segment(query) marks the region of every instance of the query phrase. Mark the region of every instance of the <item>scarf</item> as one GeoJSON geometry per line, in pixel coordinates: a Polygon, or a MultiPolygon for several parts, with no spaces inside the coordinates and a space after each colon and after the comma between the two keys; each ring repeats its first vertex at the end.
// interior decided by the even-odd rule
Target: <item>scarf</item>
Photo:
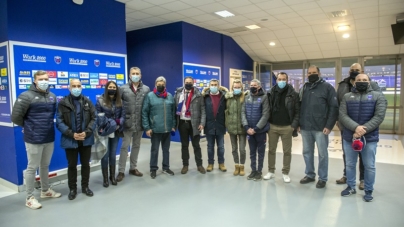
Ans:
{"type": "Polygon", "coordinates": [[[287,86],[282,89],[280,88],[276,85],[274,91],[274,102],[273,111],[275,112],[279,111],[280,102],[282,101],[281,97],[283,93],[287,90],[287,86]]]}
{"type": "Polygon", "coordinates": [[[157,96],[161,98],[165,98],[163,99],[167,98],[167,94],[166,87],[162,93],[161,91],[161,93],[157,91],[156,86],[153,90],[153,93],[157,96]]]}
{"type": "MultiPolygon", "coordinates": [[[[194,89],[190,89],[192,90],[190,91],[187,99],[185,105],[186,103],[186,108],[185,117],[189,118],[191,117],[191,113],[189,109],[191,100],[192,100],[193,95],[194,91],[194,89]]],[[[179,105],[178,103],[176,114],[180,116],[183,106],[185,94],[185,87],[181,95],[179,101],[179,105]]]]}

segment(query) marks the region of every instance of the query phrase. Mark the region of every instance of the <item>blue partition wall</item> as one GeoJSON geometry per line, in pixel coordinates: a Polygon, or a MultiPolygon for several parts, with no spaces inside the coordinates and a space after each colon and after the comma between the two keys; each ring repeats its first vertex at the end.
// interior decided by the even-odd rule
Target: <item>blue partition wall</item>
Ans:
{"type": "MultiPolygon", "coordinates": [[[[109,0],[85,1],[83,5],[76,5],[72,1],[26,0],[8,0],[6,1],[0,1],[0,41],[16,41],[83,49],[115,53],[122,54],[126,54],[126,42],[125,7],[122,3],[109,0]]],[[[21,127],[8,127],[0,126],[0,135],[3,141],[2,146],[7,149],[0,153],[0,177],[14,184],[19,185],[23,184],[23,179],[22,172],[26,168],[27,162],[25,148],[21,131],[21,127]]],[[[50,170],[56,170],[67,166],[64,150],[59,147],[60,133],[57,133],[56,137],[55,150],[51,163],[50,170]]]]}

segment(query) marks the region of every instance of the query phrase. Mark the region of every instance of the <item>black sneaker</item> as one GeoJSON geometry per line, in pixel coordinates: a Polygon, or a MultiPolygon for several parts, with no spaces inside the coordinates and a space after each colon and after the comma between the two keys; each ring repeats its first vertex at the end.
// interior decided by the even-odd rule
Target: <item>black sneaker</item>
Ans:
{"type": "Polygon", "coordinates": [[[316,179],[312,178],[305,176],[304,178],[300,180],[300,183],[303,184],[307,184],[308,183],[316,181],[314,180],[316,179]]]}
{"type": "Polygon", "coordinates": [[[317,185],[316,183],[316,188],[320,188],[318,189],[323,188],[326,186],[326,182],[321,180],[318,180],[317,185]]]}
{"type": "Polygon", "coordinates": [[[254,174],[254,179],[252,180],[257,181],[261,181],[262,179],[262,172],[257,171],[255,175],[254,174]]]}
{"type": "Polygon", "coordinates": [[[165,169],[164,171],[163,169],[163,173],[165,173],[171,176],[175,175],[174,174],[174,172],[169,169],[165,169]]]}
{"type": "Polygon", "coordinates": [[[346,189],[341,192],[341,196],[347,197],[348,196],[353,195],[351,194],[356,194],[356,190],[355,189],[348,186],[346,189]]]}
{"type": "Polygon", "coordinates": [[[249,180],[255,179],[254,178],[254,177],[257,172],[256,171],[252,171],[248,177],[246,178],[249,180]]]}
{"type": "Polygon", "coordinates": [[[154,179],[156,178],[156,170],[152,170],[151,173],[151,178],[154,179]]]}
{"type": "Polygon", "coordinates": [[[373,200],[372,191],[366,191],[365,189],[365,195],[363,196],[363,200],[366,202],[372,202],[373,200]]]}

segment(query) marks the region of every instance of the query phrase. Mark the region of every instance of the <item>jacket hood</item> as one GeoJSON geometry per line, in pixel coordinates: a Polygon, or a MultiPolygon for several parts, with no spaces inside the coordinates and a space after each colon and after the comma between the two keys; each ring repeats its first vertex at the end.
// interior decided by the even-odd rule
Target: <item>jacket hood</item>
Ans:
{"type": "MultiPolygon", "coordinates": [[[[218,90],[219,90],[219,92],[223,95],[227,95],[225,94],[229,91],[228,90],[226,87],[220,86],[218,90]]],[[[204,88],[202,92],[202,96],[205,97],[206,95],[210,95],[210,91],[209,87],[205,87],[207,88],[204,88]]]]}

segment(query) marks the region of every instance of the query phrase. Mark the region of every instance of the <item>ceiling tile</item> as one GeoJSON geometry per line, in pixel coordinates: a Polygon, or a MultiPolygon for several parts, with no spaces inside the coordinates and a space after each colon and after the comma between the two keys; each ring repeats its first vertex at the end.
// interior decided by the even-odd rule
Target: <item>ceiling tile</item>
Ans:
{"type": "Polygon", "coordinates": [[[295,4],[290,6],[294,11],[311,11],[311,10],[319,8],[318,4],[317,3],[312,1],[313,2],[308,2],[299,4],[295,4]]]}
{"type": "Polygon", "coordinates": [[[292,29],[286,29],[284,30],[276,31],[275,35],[276,33],[276,35],[279,39],[286,38],[295,37],[294,33],[293,33],[292,29]]]}
{"type": "Polygon", "coordinates": [[[322,52],[320,51],[316,52],[306,52],[305,54],[308,59],[319,59],[323,58],[322,52]]]}
{"type": "Polygon", "coordinates": [[[363,8],[365,6],[378,6],[378,0],[362,0],[364,1],[349,2],[350,7],[353,8],[363,8]]]}
{"type": "Polygon", "coordinates": [[[369,18],[378,17],[379,13],[378,15],[378,12],[374,12],[372,13],[361,13],[355,14],[353,15],[354,19],[362,19],[369,18]]]}
{"type": "Polygon", "coordinates": [[[352,9],[352,13],[355,17],[356,14],[359,14],[368,13],[372,15],[374,12],[378,12],[380,7],[376,5],[371,6],[365,5],[363,7],[357,8],[353,10],[352,9]]]}
{"type": "Polygon", "coordinates": [[[168,10],[158,6],[156,6],[142,10],[142,12],[150,14],[155,16],[159,16],[163,14],[166,14],[172,12],[171,10],[168,10]]]}
{"type": "Polygon", "coordinates": [[[338,50],[339,48],[338,44],[335,42],[331,42],[333,43],[319,43],[320,49],[323,51],[335,50],[336,49],[338,50]]]}
{"type": "Polygon", "coordinates": [[[144,19],[142,20],[152,24],[156,25],[168,23],[173,22],[159,17],[151,17],[149,18],[144,19]]]}
{"type": "Polygon", "coordinates": [[[358,30],[357,29],[356,34],[358,38],[359,39],[365,39],[374,38],[378,38],[379,34],[379,29],[377,28],[373,29],[358,30]]]}
{"type": "Polygon", "coordinates": [[[237,16],[225,18],[217,17],[223,20],[231,23],[236,22],[248,20],[249,19],[241,15],[239,15],[237,16]]]}
{"type": "Polygon", "coordinates": [[[337,41],[349,41],[356,40],[357,38],[356,32],[354,31],[350,31],[348,32],[336,32],[335,34],[337,41]],[[351,36],[348,38],[343,38],[343,35],[346,34],[347,33],[351,36]]]}
{"type": "Polygon", "coordinates": [[[131,1],[126,3],[125,6],[125,7],[137,10],[141,10],[152,7],[155,5],[153,4],[152,4],[145,2],[141,0],[133,0],[131,1]]]}
{"type": "Polygon", "coordinates": [[[152,17],[154,16],[140,11],[136,11],[131,13],[126,14],[126,16],[131,18],[139,20],[152,17]]]}
{"type": "Polygon", "coordinates": [[[303,53],[289,53],[289,58],[290,56],[291,60],[305,60],[306,58],[305,54],[303,53]]]}
{"type": "Polygon", "coordinates": [[[328,19],[318,19],[316,20],[308,20],[310,21],[305,20],[311,25],[322,25],[329,24],[332,22],[328,19]]]}
{"type": "Polygon", "coordinates": [[[251,48],[247,45],[249,44],[243,43],[240,44],[240,43],[237,44],[244,50],[251,50],[251,48]]]}
{"type": "Polygon", "coordinates": [[[346,10],[350,8],[348,4],[346,3],[340,3],[343,1],[336,1],[335,0],[336,4],[327,6],[323,6],[321,7],[324,12],[328,14],[329,13],[333,12],[334,11],[346,10]]]}
{"type": "Polygon", "coordinates": [[[284,48],[288,54],[293,53],[302,53],[304,52],[300,46],[298,45],[294,46],[285,46],[284,48]]]}
{"type": "MultiPolygon", "coordinates": [[[[228,24],[227,22],[221,19],[218,19],[214,20],[207,21],[204,23],[212,26],[216,26],[219,25],[228,24]]],[[[234,27],[233,25],[229,25],[230,27],[234,27]]]]}
{"type": "Polygon", "coordinates": [[[399,14],[403,12],[403,8],[397,7],[397,8],[393,10],[379,11],[379,16],[386,16],[399,14]]]}
{"type": "Polygon", "coordinates": [[[309,21],[314,20],[329,19],[327,15],[324,13],[317,13],[319,14],[310,15],[302,16],[305,20],[309,21]]]}
{"type": "Polygon", "coordinates": [[[232,39],[238,43],[238,44],[245,43],[245,42],[241,37],[237,36],[236,37],[232,37],[232,39]]]}
{"type": "Polygon", "coordinates": [[[359,55],[362,56],[377,55],[379,55],[379,51],[377,45],[376,47],[372,47],[362,48],[359,49],[359,55]]]}
{"type": "Polygon", "coordinates": [[[305,44],[313,44],[317,43],[317,38],[316,40],[315,36],[311,35],[312,36],[298,36],[297,38],[299,43],[304,45],[305,44]]]}
{"type": "Polygon", "coordinates": [[[262,59],[265,61],[271,62],[275,62],[276,61],[275,57],[274,57],[271,55],[265,55],[267,56],[262,56],[262,59]]]}
{"type": "Polygon", "coordinates": [[[284,48],[282,47],[273,47],[269,48],[269,50],[270,51],[272,55],[283,54],[287,53],[286,52],[284,48]]]}
{"type": "Polygon", "coordinates": [[[289,26],[291,28],[295,28],[309,26],[311,25],[309,24],[305,21],[302,19],[301,18],[301,22],[295,23],[291,23],[286,25],[289,26]]]}
{"type": "Polygon", "coordinates": [[[260,11],[265,13],[262,9],[254,5],[248,5],[244,6],[231,9],[237,14],[244,14],[242,15],[255,12],[260,12],[260,11]]]}
{"type": "Polygon", "coordinates": [[[176,21],[180,21],[186,17],[180,14],[176,13],[172,12],[174,13],[170,13],[166,14],[160,16],[160,18],[163,18],[169,20],[176,21]]]}
{"type": "Polygon", "coordinates": [[[291,12],[287,13],[275,15],[273,16],[279,20],[281,20],[293,18],[297,18],[301,17],[296,13],[294,12],[291,12]]]}
{"type": "Polygon", "coordinates": [[[392,36],[391,37],[387,37],[379,38],[379,45],[380,47],[385,46],[390,46],[394,45],[394,40],[392,36]]]}
{"type": "Polygon", "coordinates": [[[272,30],[272,31],[276,31],[288,29],[290,28],[286,25],[279,25],[277,26],[272,26],[268,27],[268,26],[266,27],[272,30]]]}
{"type": "Polygon", "coordinates": [[[292,46],[299,45],[299,44],[296,38],[281,38],[283,39],[279,39],[282,44],[282,46],[292,46]]]}
{"type": "Polygon", "coordinates": [[[191,17],[199,15],[205,14],[205,12],[199,9],[195,8],[191,8],[189,9],[188,9],[176,11],[178,13],[188,17],[191,17]]]}
{"type": "Polygon", "coordinates": [[[325,12],[320,8],[312,8],[314,9],[306,10],[296,10],[297,13],[302,16],[308,16],[316,14],[322,14],[325,12]]]}
{"type": "Polygon", "coordinates": [[[404,53],[404,44],[400,46],[402,47],[401,48],[400,53],[404,53]]]}
{"type": "Polygon", "coordinates": [[[340,50],[343,49],[357,49],[358,47],[358,42],[355,40],[351,41],[349,40],[345,40],[343,41],[339,41],[338,44],[340,50]]]}
{"type": "Polygon", "coordinates": [[[288,54],[277,54],[279,55],[274,55],[275,59],[278,61],[289,61],[291,60],[288,54]]]}
{"type": "Polygon", "coordinates": [[[333,58],[340,57],[340,53],[338,49],[333,49],[335,50],[322,51],[323,57],[326,58],[333,58]]]}
{"type": "Polygon", "coordinates": [[[277,38],[274,32],[270,31],[271,32],[258,33],[257,36],[258,36],[260,40],[265,41],[274,39],[278,39],[277,38]]]}
{"type": "Polygon", "coordinates": [[[220,1],[220,3],[221,4],[229,8],[234,8],[238,7],[251,5],[251,2],[248,0],[224,0],[220,1]]]}
{"type": "Polygon", "coordinates": [[[269,15],[270,14],[262,10],[259,11],[254,12],[250,13],[246,13],[242,15],[246,17],[246,18],[253,19],[259,19],[259,20],[263,19],[272,20],[277,20],[277,19],[269,15]]]}
{"type": "Polygon", "coordinates": [[[160,7],[173,11],[182,10],[187,9],[193,7],[189,5],[179,1],[175,1],[173,2],[167,3],[159,6],[162,6],[160,7]]]}
{"type": "MultiPolygon", "coordinates": [[[[197,7],[199,9],[208,13],[213,13],[219,11],[225,10],[228,8],[226,7],[225,6],[218,3],[210,3],[212,4],[208,4],[197,7]]],[[[231,13],[231,10],[227,10],[230,11],[231,13]]]]}
{"type": "Polygon", "coordinates": [[[208,14],[204,14],[200,15],[192,17],[194,19],[200,22],[206,22],[204,21],[214,20],[218,19],[218,18],[212,15],[208,14]]]}
{"type": "Polygon", "coordinates": [[[266,9],[271,9],[283,7],[287,6],[282,0],[278,0],[270,1],[266,0],[265,2],[256,3],[255,5],[256,5],[261,8],[265,10],[266,9]]]}
{"type": "Polygon", "coordinates": [[[287,13],[294,12],[290,7],[286,6],[286,7],[275,8],[267,9],[266,11],[270,13],[272,15],[276,15],[283,14],[287,13]]]}
{"type": "Polygon", "coordinates": [[[202,6],[200,5],[205,5],[210,3],[214,3],[217,1],[213,0],[205,0],[201,1],[189,0],[180,0],[183,2],[189,5],[191,5],[195,7],[202,6]]]}
{"type": "Polygon", "coordinates": [[[308,3],[314,1],[312,0],[282,0],[288,5],[292,5],[304,3],[308,3]]]}
{"type": "Polygon", "coordinates": [[[357,56],[359,55],[359,50],[356,48],[352,48],[354,49],[346,49],[340,50],[340,53],[341,57],[357,56]]]}
{"type": "Polygon", "coordinates": [[[317,44],[307,44],[305,45],[301,45],[301,47],[305,53],[308,52],[315,52],[320,51],[319,45],[317,44]]]}
{"type": "Polygon", "coordinates": [[[311,27],[309,26],[305,26],[307,27],[294,28],[292,29],[295,35],[295,36],[299,37],[300,36],[304,36],[313,35],[313,32],[311,27]]]}
{"type": "Polygon", "coordinates": [[[392,33],[391,26],[387,26],[389,27],[380,27],[379,30],[379,37],[392,37],[392,33]]]}
{"type": "Polygon", "coordinates": [[[135,9],[130,8],[126,7],[125,7],[125,15],[128,13],[134,12],[137,10],[135,9]]]}
{"type": "Polygon", "coordinates": [[[391,24],[395,24],[396,23],[396,19],[395,15],[389,15],[387,16],[380,16],[379,19],[379,27],[382,27],[391,26],[391,24]]]}
{"type": "Polygon", "coordinates": [[[182,21],[192,24],[199,22],[198,21],[191,18],[184,18],[186,19],[182,19],[182,21]]]}
{"type": "Polygon", "coordinates": [[[366,47],[378,47],[379,43],[379,39],[377,38],[372,38],[370,39],[358,40],[358,44],[360,49],[362,49],[366,47]]]}
{"type": "Polygon", "coordinates": [[[159,5],[175,1],[176,0],[144,0],[142,1],[147,2],[155,5],[159,5]]]}
{"type": "Polygon", "coordinates": [[[262,43],[264,42],[259,41],[261,42],[250,42],[249,41],[248,46],[253,50],[265,49],[267,47],[262,43]]]}
{"type": "MultiPolygon", "coordinates": [[[[225,29],[230,29],[236,27],[232,24],[227,23],[223,24],[212,25],[218,28],[218,29],[227,30],[225,29]]],[[[211,24],[209,23],[213,21],[208,21],[204,23],[211,24]]],[[[231,32],[229,36],[231,36],[232,33],[231,32]]]]}
{"type": "Polygon", "coordinates": [[[333,27],[331,23],[326,23],[328,24],[317,25],[313,25],[311,26],[314,33],[315,34],[319,34],[330,33],[334,32],[334,31],[333,27]]]}
{"type": "Polygon", "coordinates": [[[261,41],[256,34],[247,34],[249,35],[244,35],[239,37],[241,38],[247,43],[253,42],[257,42],[261,41]]]}
{"type": "Polygon", "coordinates": [[[355,24],[357,29],[362,29],[373,28],[377,28],[378,26],[378,18],[376,17],[374,18],[368,18],[355,20],[355,24]]]}
{"type": "Polygon", "coordinates": [[[335,42],[336,40],[335,34],[333,33],[328,33],[324,34],[321,34],[315,35],[316,38],[319,43],[324,43],[335,42]]]}
{"type": "Polygon", "coordinates": [[[404,5],[403,3],[399,4],[395,3],[382,3],[384,4],[379,4],[379,11],[392,11],[398,8],[399,7],[401,7],[403,10],[404,5]]]}
{"type": "Polygon", "coordinates": [[[255,49],[254,51],[258,56],[265,55],[271,55],[271,54],[268,49],[264,48],[260,49],[255,49]]]}
{"type": "Polygon", "coordinates": [[[379,53],[380,55],[387,54],[399,54],[400,52],[400,45],[393,45],[391,46],[380,46],[379,49],[379,53]]]}
{"type": "Polygon", "coordinates": [[[304,21],[303,18],[299,17],[292,17],[294,18],[282,19],[282,21],[283,23],[288,25],[292,23],[298,23],[304,21]]]}
{"type": "Polygon", "coordinates": [[[336,5],[340,4],[340,1],[330,0],[320,0],[322,1],[318,1],[317,4],[322,7],[330,6],[335,5],[336,5]]]}

